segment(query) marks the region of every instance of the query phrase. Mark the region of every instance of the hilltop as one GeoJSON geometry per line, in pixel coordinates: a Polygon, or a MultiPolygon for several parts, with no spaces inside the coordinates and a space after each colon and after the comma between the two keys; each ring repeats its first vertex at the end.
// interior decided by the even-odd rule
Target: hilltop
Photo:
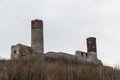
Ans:
{"type": "Polygon", "coordinates": [[[96,38],[94,37],[89,37],[86,39],[87,47],[87,52],[77,50],[76,52],[75,50],[75,55],[72,55],[68,53],[60,52],[52,52],[50,51],[46,53],[44,53],[44,46],[43,21],[41,20],[36,19],[31,21],[31,46],[27,46],[22,44],[12,45],[11,48],[11,60],[1,60],[0,63],[0,80],[120,80],[120,71],[119,69],[115,69],[107,66],[103,66],[102,62],[97,56],[97,47],[96,38]]]}
{"type": "Polygon", "coordinates": [[[120,80],[120,71],[119,69],[115,69],[110,67],[108,67],[101,65],[97,65],[89,63],[81,63],[74,60],[70,60],[63,58],[55,58],[41,57],[41,58],[37,56],[33,56],[28,59],[21,60],[23,59],[17,60],[8,60],[10,61],[5,60],[1,60],[0,63],[0,80],[120,80]]]}

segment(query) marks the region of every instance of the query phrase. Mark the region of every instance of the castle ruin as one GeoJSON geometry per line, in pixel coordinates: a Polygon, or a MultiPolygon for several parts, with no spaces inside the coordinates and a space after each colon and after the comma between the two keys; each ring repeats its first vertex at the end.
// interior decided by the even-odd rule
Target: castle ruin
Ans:
{"type": "Polygon", "coordinates": [[[17,59],[25,59],[33,54],[36,54],[44,57],[44,56],[52,58],[56,58],[63,57],[67,59],[73,59],[83,62],[88,62],[98,64],[102,63],[101,62],[97,57],[97,52],[96,39],[95,37],[91,37],[87,38],[86,43],[87,41],[87,52],[80,51],[76,51],[75,54],[75,55],[70,54],[61,52],[50,52],[44,53],[44,42],[43,27],[43,21],[41,20],[36,19],[36,20],[31,21],[31,33],[32,31],[31,36],[31,47],[20,44],[15,45],[11,46],[11,58],[12,60],[17,59]]]}
{"type": "Polygon", "coordinates": [[[20,44],[14,45],[11,47],[11,59],[27,58],[28,57],[32,54],[36,54],[43,55],[44,51],[44,47],[43,40],[44,42],[43,37],[43,21],[41,20],[36,19],[36,20],[31,21],[31,33],[32,31],[31,36],[31,47],[20,44]]]}

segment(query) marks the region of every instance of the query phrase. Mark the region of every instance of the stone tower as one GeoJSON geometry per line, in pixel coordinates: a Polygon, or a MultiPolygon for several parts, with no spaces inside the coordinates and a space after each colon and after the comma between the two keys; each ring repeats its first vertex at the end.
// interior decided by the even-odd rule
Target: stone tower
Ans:
{"type": "Polygon", "coordinates": [[[31,38],[31,44],[32,50],[36,53],[43,54],[44,52],[44,46],[43,33],[43,21],[41,20],[35,19],[37,20],[32,20],[31,23],[31,33],[32,31],[31,38]]]}
{"type": "Polygon", "coordinates": [[[99,63],[99,61],[97,57],[97,51],[96,42],[96,38],[94,37],[91,37],[87,38],[87,50],[89,58],[88,57],[87,61],[95,63],[99,63]]]}
{"type": "Polygon", "coordinates": [[[87,52],[97,52],[96,42],[96,38],[94,37],[90,37],[88,38],[87,39],[87,52]]]}

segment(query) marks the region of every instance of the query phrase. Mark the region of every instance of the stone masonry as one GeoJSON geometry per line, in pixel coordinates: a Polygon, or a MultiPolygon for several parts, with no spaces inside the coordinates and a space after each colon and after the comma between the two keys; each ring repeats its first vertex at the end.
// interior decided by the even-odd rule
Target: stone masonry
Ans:
{"type": "Polygon", "coordinates": [[[32,54],[32,50],[31,47],[26,46],[21,44],[16,44],[18,45],[13,45],[11,48],[11,59],[21,59],[22,58],[23,59],[28,57],[32,54]]]}
{"type": "Polygon", "coordinates": [[[14,45],[11,47],[11,59],[17,59],[25,57],[24,58],[28,57],[28,55],[35,54],[43,55],[44,51],[43,36],[43,21],[41,20],[35,19],[37,20],[32,20],[31,23],[31,33],[32,31],[31,36],[31,47],[20,44],[14,45]],[[25,54],[27,55],[22,55],[25,54]]]}
{"type": "Polygon", "coordinates": [[[31,46],[34,51],[35,52],[41,54],[45,53],[44,52],[44,47],[43,40],[44,42],[43,37],[43,21],[41,20],[36,20],[38,19],[34,20],[31,22],[31,33],[32,31],[31,38],[31,46]]]}
{"type": "Polygon", "coordinates": [[[76,55],[67,54],[69,53],[57,52],[50,52],[44,53],[44,43],[43,28],[43,21],[41,20],[35,19],[37,20],[32,20],[31,23],[31,47],[20,44],[14,45],[11,47],[11,59],[25,59],[32,55],[32,54],[36,54],[43,57],[58,58],[62,57],[63,58],[74,60],[77,60],[81,62],[88,62],[96,64],[100,64],[102,63],[97,57],[97,53],[96,38],[94,37],[90,37],[86,39],[87,45],[87,52],[80,51],[76,51],[75,54],[76,55]]]}

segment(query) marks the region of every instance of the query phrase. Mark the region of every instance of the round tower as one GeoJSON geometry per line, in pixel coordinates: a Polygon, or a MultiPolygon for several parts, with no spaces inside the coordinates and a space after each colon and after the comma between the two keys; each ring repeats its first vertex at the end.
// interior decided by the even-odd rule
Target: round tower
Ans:
{"type": "Polygon", "coordinates": [[[37,20],[32,20],[31,23],[31,30],[32,34],[31,35],[31,46],[34,52],[42,54],[44,53],[44,47],[43,34],[43,21],[41,20],[35,19],[37,20]]]}
{"type": "Polygon", "coordinates": [[[96,38],[94,37],[90,37],[88,38],[87,39],[87,52],[97,52],[96,42],[96,38]]]}

